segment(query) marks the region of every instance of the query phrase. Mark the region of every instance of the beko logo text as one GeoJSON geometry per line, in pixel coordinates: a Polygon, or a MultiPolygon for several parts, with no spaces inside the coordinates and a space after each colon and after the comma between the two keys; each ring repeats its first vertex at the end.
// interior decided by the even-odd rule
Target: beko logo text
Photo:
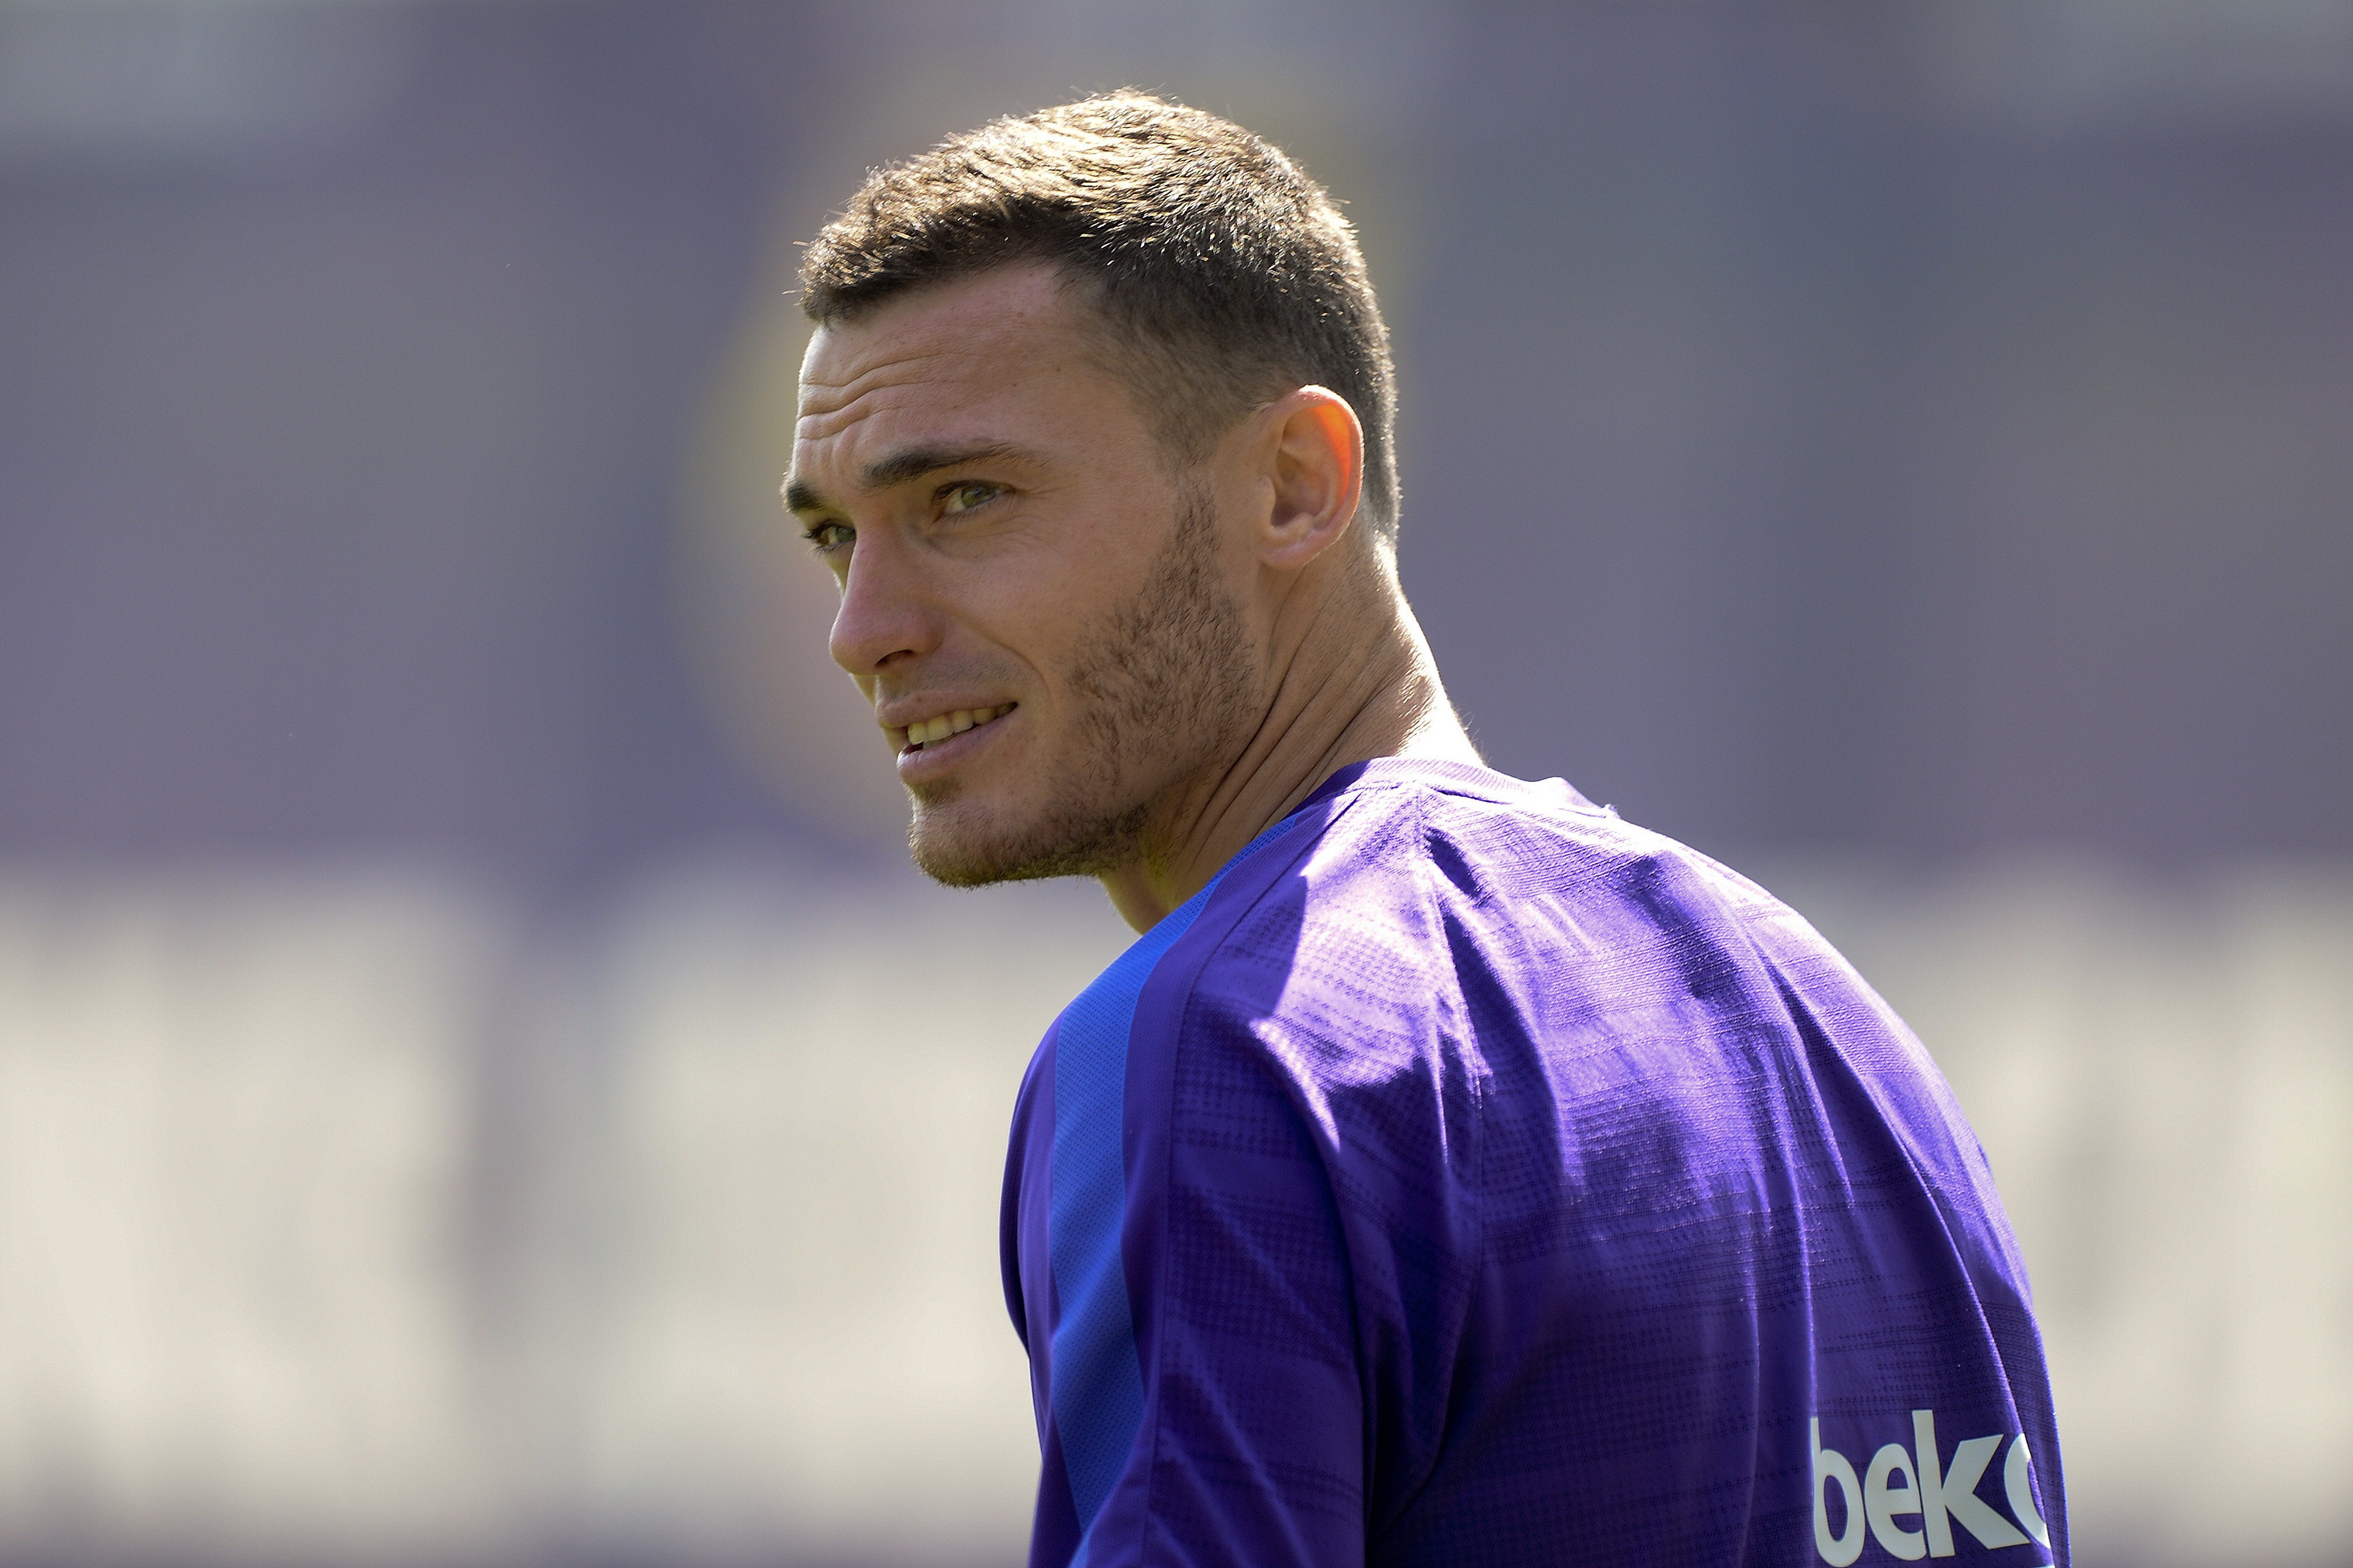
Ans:
{"type": "Polygon", "coordinates": [[[1967,1438],[1954,1450],[1948,1466],[1941,1460],[1932,1409],[1913,1410],[1913,1447],[1890,1442],[1872,1456],[1860,1479],[1846,1455],[1822,1447],[1819,1417],[1810,1422],[1814,1540],[1822,1560],[1837,1568],[1856,1563],[1865,1544],[1865,1531],[1890,1555],[1906,1561],[1955,1554],[1955,1523],[1988,1549],[2050,1543],[2048,1529],[2035,1504],[2031,1478],[2031,1457],[2024,1435],[2010,1436],[2002,1473],[2006,1496],[2016,1524],[1978,1496],[1977,1487],[2005,1436],[2001,1434],[1967,1438]],[[1841,1528],[1832,1534],[1831,1492],[1840,1493],[1841,1528]]]}

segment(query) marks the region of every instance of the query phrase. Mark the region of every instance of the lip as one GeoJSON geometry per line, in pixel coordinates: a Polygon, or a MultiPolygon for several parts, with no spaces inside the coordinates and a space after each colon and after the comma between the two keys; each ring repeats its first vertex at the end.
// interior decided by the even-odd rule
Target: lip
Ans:
{"type": "Polygon", "coordinates": [[[896,768],[902,783],[913,784],[933,780],[959,766],[980,748],[988,744],[1021,710],[1018,703],[1011,711],[938,742],[927,742],[919,749],[901,749],[896,754],[896,768]]]}

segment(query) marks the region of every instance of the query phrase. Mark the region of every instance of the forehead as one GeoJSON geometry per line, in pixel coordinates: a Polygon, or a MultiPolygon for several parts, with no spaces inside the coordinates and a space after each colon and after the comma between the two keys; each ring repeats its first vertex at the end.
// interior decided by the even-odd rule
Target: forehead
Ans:
{"type": "Polygon", "coordinates": [[[797,474],[832,479],[871,459],[886,447],[1011,440],[1036,444],[1099,422],[1106,412],[1127,413],[1125,392],[1103,364],[1103,331],[1092,308],[1055,268],[1024,264],[926,288],[850,321],[826,323],[813,335],[802,369],[794,462],[797,474]]]}

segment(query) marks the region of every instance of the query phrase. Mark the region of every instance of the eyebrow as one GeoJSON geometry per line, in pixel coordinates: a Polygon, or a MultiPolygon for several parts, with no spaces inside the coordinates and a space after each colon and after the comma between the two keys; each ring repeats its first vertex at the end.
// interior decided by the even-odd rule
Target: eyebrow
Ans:
{"type": "MultiPolygon", "coordinates": [[[[957,447],[930,446],[906,448],[877,459],[863,470],[860,481],[866,489],[887,489],[937,471],[976,462],[1008,459],[1036,461],[1025,449],[1001,440],[957,447]]],[[[795,477],[783,487],[786,509],[793,512],[825,509],[832,504],[815,489],[795,477]]]]}

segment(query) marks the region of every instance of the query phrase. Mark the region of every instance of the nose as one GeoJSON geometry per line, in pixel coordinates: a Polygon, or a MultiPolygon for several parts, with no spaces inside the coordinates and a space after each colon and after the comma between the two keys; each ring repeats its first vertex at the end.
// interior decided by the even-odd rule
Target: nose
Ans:
{"type": "Polygon", "coordinates": [[[842,595],[829,637],[829,651],[837,663],[855,678],[866,679],[880,675],[892,661],[933,652],[939,641],[939,619],[922,594],[916,573],[885,541],[873,539],[871,533],[858,541],[842,582],[842,595]]]}

